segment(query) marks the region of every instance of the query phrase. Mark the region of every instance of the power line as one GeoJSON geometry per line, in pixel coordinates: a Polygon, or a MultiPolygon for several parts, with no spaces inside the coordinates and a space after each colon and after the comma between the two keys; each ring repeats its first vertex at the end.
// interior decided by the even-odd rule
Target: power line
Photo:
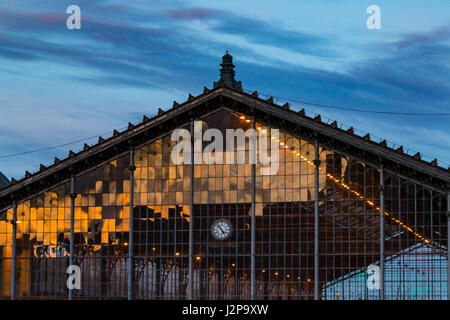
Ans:
{"type": "Polygon", "coordinates": [[[278,96],[261,93],[263,95],[269,97],[269,96],[286,101],[290,101],[305,105],[326,108],[356,112],[364,113],[383,114],[397,115],[416,116],[450,116],[450,113],[419,113],[401,112],[379,111],[358,109],[353,107],[333,106],[329,105],[313,103],[294,99],[286,98],[278,96]]]}
{"type": "MultiPolygon", "coordinates": [[[[292,104],[291,102],[294,102],[300,104],[319,107],[329,108],[341,110],[356,111],[354,112],[372,113],[389,114],[398,115],[405,115],[418,116],[423,115],[430,116],[434,115],[435,116],[450,116],[450,113],[403,113],[397,112],[377,111],[363,110],[354,108],[346,107],[331,106],[327,105],[311,103],[294,99],[281,97],[282,96],[270,95],[259,91],[259,94],[266,97],[270,97],[278,99],[286,102],[290,102],[291,106],[298,107],[303,107],[300,105],[292,104]]],[[[422,156],[425,156],[431,159],[434,158],[421,153],[422,156]]],[[[248,90],[244,90],[249,93],[251,93],[254,91],[248,90]]],[[[406,146],[408,150],[413,151],[413,150],[406,146]]],[[[391,142],[395,147],[396,143],[391,142]]],[[[316,115],[318,113],[311,112],[316,115]]],[[[377,138],[381,141],[383,139],[377,138]]],[[[356,131],[364,132],[360,130],[356,131]]],[[[450,163],[447,164],[450,166],[450,163]]],[[[372,136],[376,138],[378,137],[372,136]]]]}
{"type": "MultiPolygon", "coordinates": [[[[112,132],[110,131],[102,133],[90,137],[84,138],[66,143],[59,145],[47,147],[39,149],[32,150],[19,153],[12,154],[1,156],[0,155],[0,159],[3,159],[18,156],[34,153],[44,151],[55,149],[71,145],[78,143],[87,141],[98,137],[104,135],[110,134],[112,132]]],[[[124,127],[117,129],[121,131],[125,129],[128,127],[124,127]]],[[[152,117],[156,116],[156,114],[151,114],[150,117],[152,117]]]]}
{"type": "MultiPolygon", "coordinates": [[[[59,145],[44,148],[27,151],[19,153],[11,154],[3,156],[0,156],[0,159],[3,159],[18,156],[34,153],[44,151],[55,149],[67,146],[86,141],[90,140],[99,136],[109,134],[110,132],[109,130],[108,132],[93,136],[85,138],[80,139],[75,141],[73,141],[59,145]]],[[[121,130],[127,128],[125,127],[118,129],[121,130]]]]}

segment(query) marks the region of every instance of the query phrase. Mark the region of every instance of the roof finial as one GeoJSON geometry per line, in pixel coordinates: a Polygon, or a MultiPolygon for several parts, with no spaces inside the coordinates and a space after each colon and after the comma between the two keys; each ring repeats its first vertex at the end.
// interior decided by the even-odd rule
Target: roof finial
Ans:
{"type": "Polygon", "coordinates": [[[226,54],[222,57],[222,63],[220,64],[222,68],[220,70],[220,79],[218,82],[214,82],[214,88],[221,87],[219,86],[224,86],[235,89],[242,89],[242,84],[240,81],[236,81],[234,77],[235,75],[235,69],[234,71],[235,66],[234,66],[232,61],[233,57],[229,54],[228,50],[226,50],[226,54]]]}

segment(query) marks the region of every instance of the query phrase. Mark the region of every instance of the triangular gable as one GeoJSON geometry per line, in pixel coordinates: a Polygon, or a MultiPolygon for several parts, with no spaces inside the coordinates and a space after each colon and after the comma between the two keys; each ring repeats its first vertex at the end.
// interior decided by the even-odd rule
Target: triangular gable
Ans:
{"type": "Polygon", "coordinates": [[[24,178],[19,181],[11,178],[11,184],[0,190],[0,208],[7,208],[11,203],[13,193],[16,200],[25,199],[69,178],[73,174],[78,174],[86,171],[107,161],[115,156],[128,151],[131,146],[137,146],[159,137],[191,121],[223,108],[249,115],[253,115],[257,121],[299,136],[305,140],[312,141],[318,139],[320,145],[339,153],[350,156],[363,162],[376,166],[383,164],[385,170],[412,181],[426,186],[439,192],[446,192],[450,181],[450,172],[438,166],[436,161],[429,163],[415,157],[403,153],[402,148],[395,150],[388,147],[385,142],[377,143],[370,140],[370,136],[361,137],[354,134],[353,130],[345,131],[337,127],[336,123],[328,124],[321,121],[320,116],[313,118],[306,116],[303,110],[297,112],[290,110],[288,103],[282,106],[274,103],[272,98],[265,100],[259,98],[256,91],[252,94],[243,93],[240,88],[232,89],[225,86],[221,86],[211,90],[205,87],[203,93],[196,97],[189,94],[187,101],[180,105],[174,101],[173,107],[167,111],[159,110],[158,115],[150,119],[145,116],[140,124],[136,125],[129,123],[128,128],[120,133],[115,130],[113,136],[106,140],[100,137],[98,143],[92,146],[85,144],[83,150],[78,153],[71,151],[66,159],[62,160],[55,158],[55,163],[47,167],[41,164],[41,170],[33,174],[27,172],[24,178]]]}

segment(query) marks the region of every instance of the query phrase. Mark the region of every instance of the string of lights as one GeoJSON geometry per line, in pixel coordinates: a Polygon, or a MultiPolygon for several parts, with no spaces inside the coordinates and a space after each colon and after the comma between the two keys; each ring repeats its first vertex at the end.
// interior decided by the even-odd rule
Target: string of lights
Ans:
{"type": "MultiPolygon", "coordinates": [[[[351,189],[349,186],[339,179],[335,177],[331,174],[326,174],[327,178],[334,183],[347,190],[360,199],[365,201],[368,205],[374,208],[381,214],[381,210],[373,201],[366,199],[363,195],[356,191],[351,189]]],[[[407,225],[398,219],[392,216],[393,215],[384,209],[384,215],[391,218],[393,221],[399,225],[405,230],[411,233],[421,241],[425,242],[426,244],[430,244],[430,241],[407,225]]],[[[302,160],[309,164],[310,166],[315,167],[314,162],[310,160],[292,147],[289,147],[286,142],[280,140],[276,140],[282,148],[289,149],[297,156],[302,160]]],[[[240,116],[239,118],[247,123],[252,121],[244,116],[240,116]]],[[[257,131],[268,130],[261,127],[257,127],[257,131]]],[[[323,167],[318,166],[319,170],[323,170],[323,167]]]]}

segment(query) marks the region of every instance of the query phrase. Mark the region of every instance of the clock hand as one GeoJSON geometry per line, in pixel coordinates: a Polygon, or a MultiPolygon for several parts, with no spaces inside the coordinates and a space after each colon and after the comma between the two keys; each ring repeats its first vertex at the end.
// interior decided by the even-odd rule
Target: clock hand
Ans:
{"type": "Polygon", "coordinates": [[[219,224],[218,227],[222,232],[222,235],[225,235],[225,232],[220,226],[219,224]]]}

